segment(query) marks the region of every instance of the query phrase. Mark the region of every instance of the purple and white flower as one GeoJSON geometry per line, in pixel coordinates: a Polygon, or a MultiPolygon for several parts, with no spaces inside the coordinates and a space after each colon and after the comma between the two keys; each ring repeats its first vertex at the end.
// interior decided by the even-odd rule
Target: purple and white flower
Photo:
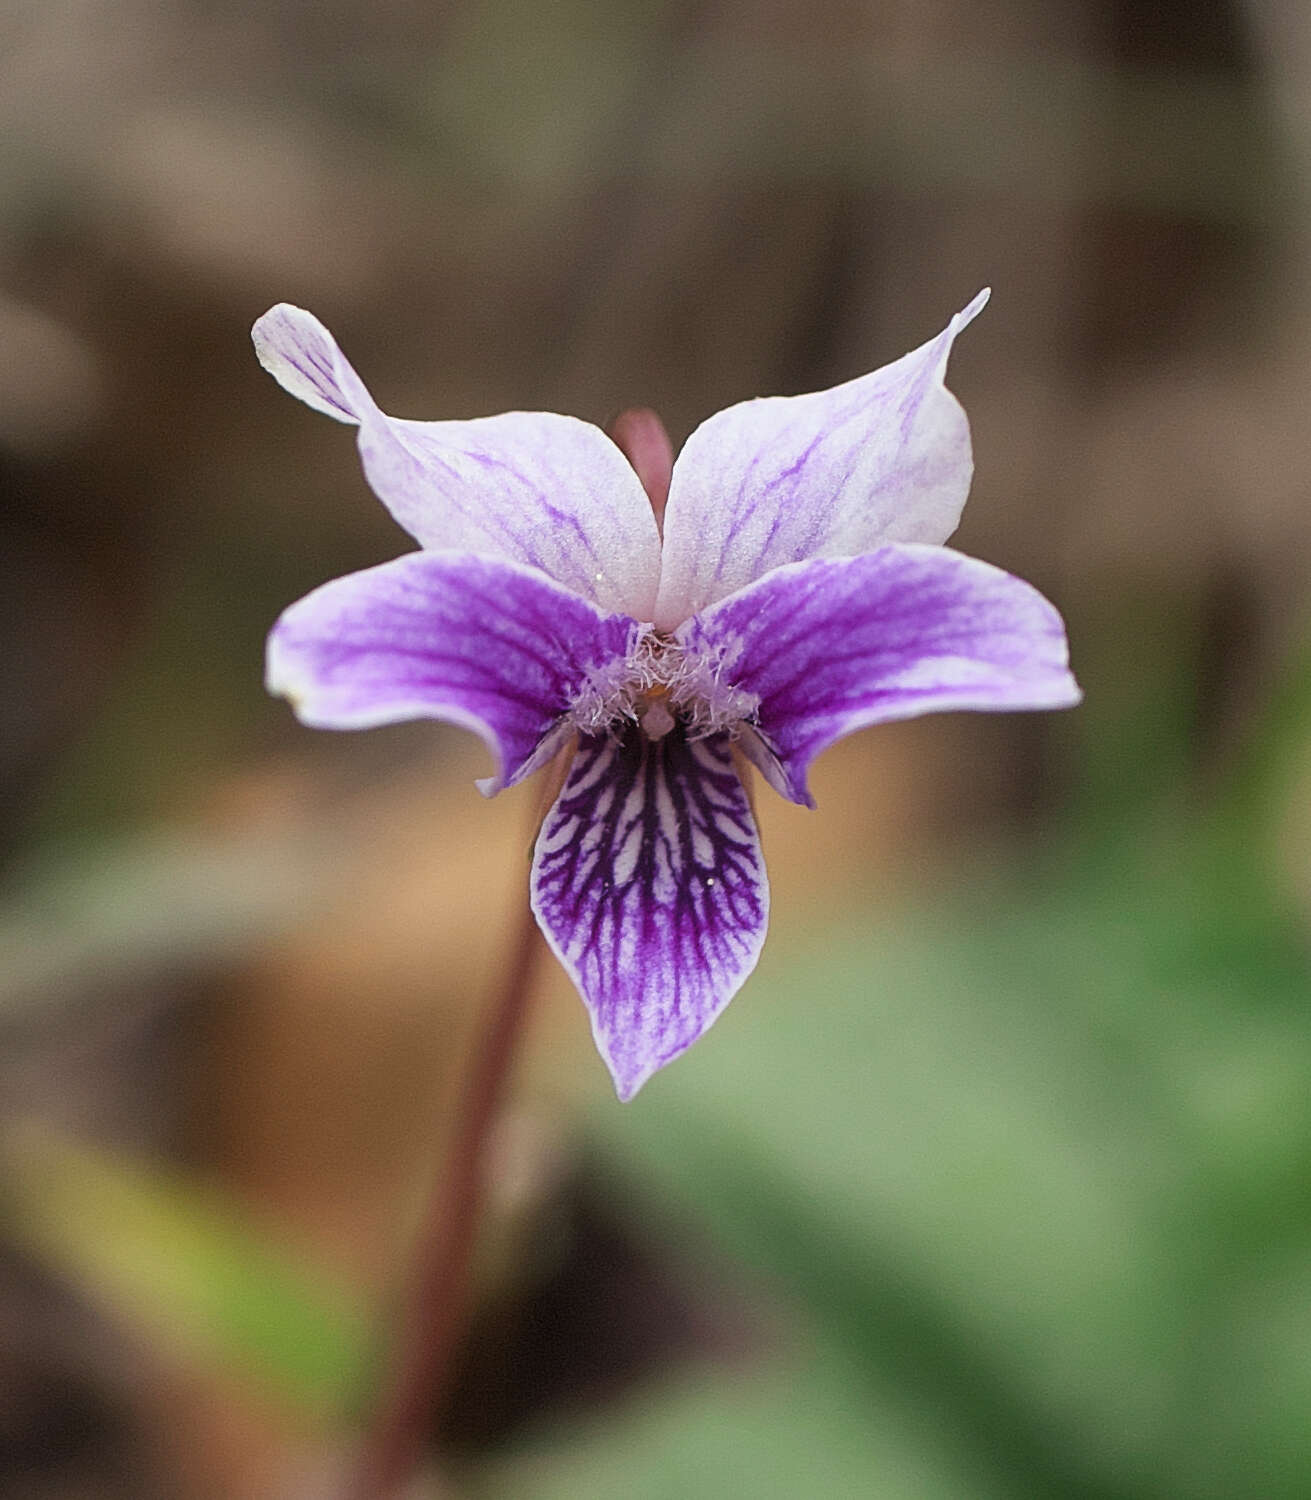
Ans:
{"type": "Polygon", "coordinates": [[[934,339],[889,366],[821,393],[746,401],[712,416],[691,435],[673,467],[662,528],[634,468],[601,429],[565,415],[518,412],[466,421],[419,422],[385,416],[318,319],[284,303],[258,320],[253,335],[260,361],[287,390],[318,410],[356,427],[367,480],[421,549],[324,585],[284,611],[268,639],[268,684],[308,725],[345,730],[422,717],[457,723],[481,736],[495,760],[488,795],[571,753],[566,779],[539,832],[531,876],[531,905],[545,937],[579,989],[622,1100],[709,1028],[755,965],[765,937],[769,896],[760,843],[742,777],[748,760],[783,797],[809,806],[808,765],[825,746],[866,725],[943,710],[1053,709],[1078,702],[1060,615],[1027,583],[941,545],[957,526],[973,471],[967,421],[943,379],[953,340],[985,304],[983,293],[934,339]]]}

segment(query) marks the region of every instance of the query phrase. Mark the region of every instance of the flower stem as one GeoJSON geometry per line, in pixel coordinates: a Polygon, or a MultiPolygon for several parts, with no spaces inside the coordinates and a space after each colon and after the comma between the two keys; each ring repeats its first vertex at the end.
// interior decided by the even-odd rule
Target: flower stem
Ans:
{"type": "Polygon", "coordinates": [[[630,462],[648,496],[659,528],[663,531],[664,516],[670,487],[674,456],[671,442],[661,419],[654,411],[646,408],[630,408],[621,412],[607,424],[606,431],[630,462]]]}
{"type": "Polygon", "coordinates": [[[436,1185],[420,1239],[411,1301],[398,1338],[398,1352],[388,1393],[367,1436],[346,1494],[347,1500],[390,1500],[419,1464],[432,1418],[447,1393],[466,1318],[469,1274],[485,1192],[488,1142],[496,1121],[542,947],[535,921],[525,902],[502,987],[488,1025],[477,1046],[449,1159],[436,1185]]]}

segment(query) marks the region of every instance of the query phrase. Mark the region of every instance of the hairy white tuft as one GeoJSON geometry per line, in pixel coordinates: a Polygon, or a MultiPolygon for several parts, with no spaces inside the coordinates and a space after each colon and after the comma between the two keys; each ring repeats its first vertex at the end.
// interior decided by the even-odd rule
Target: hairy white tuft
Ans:
{"type": "Polygon", "coordinates": [[[720,732],[734,733],[738,725],[752,717],[758,705],[758,697],[725,681],[722,661],[689,654],[681,646],[644,625],[626,657],[591,669],[569,713],[573,723],[583,735],[617,734],[624,725],[641,722],[653,739],[661,738],[680,720],[691,738],[698,739],[720,732]]]}

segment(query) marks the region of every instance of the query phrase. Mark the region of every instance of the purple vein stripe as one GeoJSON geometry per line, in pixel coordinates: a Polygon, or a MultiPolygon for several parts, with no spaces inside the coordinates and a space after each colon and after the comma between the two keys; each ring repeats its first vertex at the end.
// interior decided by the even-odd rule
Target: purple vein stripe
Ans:
{"type": "Polygon", "coordinates": [[[490,417],[429,422],[393,418],[382,412],[323,324],[305,310],[281,303],[259,319],[252,333],[261,364],[291,393],[323,413],[359,425],[359,451],[370,485],[399,523],[425,548],[469,550],[533,566],[604,608],[648,618],[653,608],[660,566],[660,532],[638,478],[618,448],[596,426],[550,412],[512,412],[490,417]]]}
{"type": "Polygon", "coordinates": [[[756,964],[767,926],[768,888],[754,821],[724,735],[690,742],[679,726],[655,743],[634,727],[618,742],[602,737],[581,741],[566,784],[539,834],[533,868],[533,908],[549,942],[584,996],[599,1049],[611,1070],[620,1099],[630,1099],[650,1075],[690,1046],[716,1018],[756,964]]]}
{"type": "Polygon", "coordinates": [[[607,614],[533,570],[498,559],[463,553],[418,552],[323,585],[284,612],[268,639],[269,690],[289,697],[302,721],[320,728],[351,729],[426,717],[453,722],[480,734],[496,758],[496,775],[483,789],[489,791],[529,774],[559,742],[553,731],[593,668],[624,657],[637,626],[624,616],[607,614]]]}
{"type": "Polygon", "coordinates": [[[672,630],[689,616],[779,567],[811,557],[857,555],[889,542],[944,542],[957,525],[973,473],[969,431],[963,411],[942,383],[953,340],[984,305],[985,294],[956,316],[939,336],[890,365],[825,391],[744,402],[711,416],[692,433],[676,461],[671,480],[655,624],[672,630]]]}
{"type": "Polygon", "coordinates": [[[759,700],[754,728],[783,773],[761,767],[784,796],[809,804],[805,773],[814,755],[848,733],[875,723],[949,710],[1015,710],[1063,708],[1079,702],[1080,692],[1069,670],[1064,626],[1055,608],[1032,586],[990,565],[942,547],[904,544],[848,559],[816,559],[780,568],[688,621],[677,634],[690,651],[713,662],[723,677],[759,700]]]}

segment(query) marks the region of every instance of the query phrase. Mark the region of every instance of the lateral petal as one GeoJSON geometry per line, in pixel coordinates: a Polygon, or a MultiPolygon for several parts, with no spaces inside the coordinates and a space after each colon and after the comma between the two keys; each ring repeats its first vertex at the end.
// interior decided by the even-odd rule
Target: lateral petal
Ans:
{"type": "Polygon", "coordinates": [[[549,943],[577,987],[591,1016],[594,1038],[622,1100],[630,1099],[651,1074],[685,1050],[712,1024],[752,970],[764,942],[768,910],[768,886],[754,820],[725,735],[689,741],[680,725],[654,742],[635,726],[620,740],[594,736],[580,741],[568,779],[538,835],[532,874],[532,908],[549,943]]]}
{"type": "Polygon", "coordinates": [[[560,718],[588,681],[589,672],[625,655],[638,627],[627,617],[603,612],[532,569],[476,554],[420,551],[327,583],[286,609],[269,634],[266,681],[270,692],[289,698],[300,720],[314,728],[351,729],[422,718],[453,722],[480,735],[496,759],[494,775],[479,785],[487,795],[530,774],[569,738],[560,718]]]}
{"type": "Polygon", "coordinates": [[[516,412],[464,421],[423,422],[389,417],[380,410],[324,325],[303,309],[280,303],[256,322],[252,335],[260,362],[291,393],[323,413],[359,426],[359,447],[368,482],[401,525],[425,548],[469,550],[533,566],[599,606],[649,620],[654,604],[660,564],[660,540],[656,521],[640,481],[618,448],[599,428],[572,417],[548,412],[516,412]]]}
{"type": "Polygon", "coordinates": [[[892,364],[828,390],[799,396],[761,398],[737,404],[712,416],[692,433],[675,462],[664,526],[664,555],[654,623],[666,630],[781,565],[813,557],[861,554],[889,542],[943,542],[956,529],[973,473],[968,423],[958,401],[943,387],[945,369],[954,340],[987,302],[984,290],[932,340],[892,364]]]}
{"type": "Polygon", "coordinates": [[[760,699],[745,750],[783,796],[813,806],[806,782],[807,768],[816,754],[839,738],[867,725],[940,711],[1052,709],[1073,706],[1082,695],[1069,669],[1064,625],[1056,609],[1031,585],[994,567],[944,547],[904,544],[848,559],[817,559],[780,568],[685,623],[676,638],[725,682],[760,699]]]}

